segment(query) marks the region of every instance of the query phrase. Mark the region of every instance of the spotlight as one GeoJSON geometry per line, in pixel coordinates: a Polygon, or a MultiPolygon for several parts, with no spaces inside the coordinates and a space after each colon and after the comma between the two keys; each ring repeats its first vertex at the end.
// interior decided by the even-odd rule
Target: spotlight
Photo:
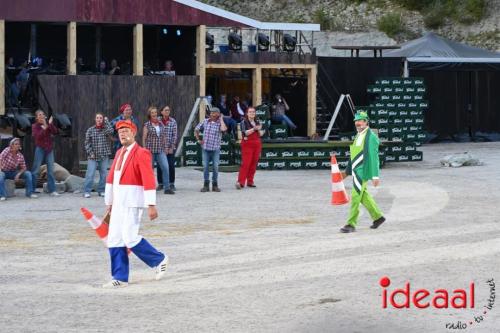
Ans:
{"type": "Polygon", "coordinates": [[[242,49],[242,41],[241,36],[234,32],[230,32],[228,36],[228,45],[230,50],[235,51],[241,51],[242,49]]]}
{"type": "Polygon", "coordinates": [[[176,35],[179,36],[181,36],[181,30],[179,29],[176,30],[176,35]]]}
{"type": "Polygon", "coordinates": [[[162,32],[163,32],[164,35],[167,35],[168,33],[168,29],[167,28],[163,28],[162,32]]]}
{"type": "Polygon", "coordinates": [[[294,52],[297,44],[296,37],[292,36],[289,34],[284,34],[283,38],[284,46],[284,50],[288,52],[294,52]]]}
{"type": "Polygon", "coordinates": [[[214,48],[214,35],[210,34],[207,31],[206,33],[206,40],[207,50],[212,51],[214,48]]]}
{"type": "Polygon", "coordinates": [[[261,33],[259,32],[257,36],[257,40],[258,48],[259,51],[268,51],[269,49],[270,42],[269,41],[269,36],[265,35],[267,34],[261,33]]]}
{"type": "Polygon", "coordinates": [[[53,116],[55,120],[55,124],[58,129],[59,129],[60,135],[60,136],[65,137],[70,137],[71,135],[72,126],[70,118],[65,114],[53,114],[53,116]]]}

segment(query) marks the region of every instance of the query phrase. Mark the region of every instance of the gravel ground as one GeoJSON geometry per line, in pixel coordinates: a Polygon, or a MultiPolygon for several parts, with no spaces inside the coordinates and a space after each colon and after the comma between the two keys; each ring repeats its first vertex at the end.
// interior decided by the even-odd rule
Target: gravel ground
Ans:
{"type": "MultiPolygon", "coordinates": [[[[202,182],[202,172],[186,168],[177,169],[176,196],[159,195],[159,219],[152,222],[143,219],[142,234],[172,258],[165,280],[154,281],[154,272],[132,255],[130,286],[119,290],[104,290],[99,286],[109,279],[109,261],[107,251],[80,214],[79,209],[83,205],[100,216],[104,211],[102,199],[95,196],[88,200],[74,194],[63,194],[59,199],[43,195],[38,199],[25,199],[20,189],[17,197],[0,203],[0,332],[267,332],[445,332],[447,323],[466,325],[470,332],[497,332],[500,325],[500,303],[483,313],[491,292],[485,281],[492,278],[500,282],[500,176],[500,143],[431,144],[424,147],[424,161],[416,163],[392,163],[382,170],[380,188],[369,187],[388,220],[377,230],[370,230],[368,214],[363,211],[356,234],[341,234],[337,231],[345,222],[349,206],[330,206],[330,170],[296,171],[259,171],[256,178],[257,188],[238,191],[234,188],[236,173],[220,173],[221,193],[199,193],[202,182]],[[455,290],[461,288],[468,290],[470,282],[475,282],[475,307],[464,309],[418,309],[413,305],[408,309],[382,308],[382,290],[378,280],[387,275],[392,281],[389,292],[410,282],[412,292],[418,288],[455,290]],[[446,153],[468,151],[484,161],[485,165],[477,167],[449,168],[440,167],[439,160],[446,153]]],[[[350,191],[350,177],[346,184],[350,191]]]]}

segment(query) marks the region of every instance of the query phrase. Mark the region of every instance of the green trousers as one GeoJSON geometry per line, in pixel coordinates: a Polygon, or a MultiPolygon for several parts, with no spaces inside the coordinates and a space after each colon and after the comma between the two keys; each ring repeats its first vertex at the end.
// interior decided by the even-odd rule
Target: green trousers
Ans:
{"type": "Polygon", "coordinates": [[[372,219],[372,220],[376,220],[383,216],[383,215],[378,206],[371,195],[367,192],[367,181],[363,181],[362,184],[361,191],[358,193],[354,187],[351,195],[351,204],[350,211],[347,223],[348,224],[354,227],[356,226],[361,204],[367,209],[372,219]]]}

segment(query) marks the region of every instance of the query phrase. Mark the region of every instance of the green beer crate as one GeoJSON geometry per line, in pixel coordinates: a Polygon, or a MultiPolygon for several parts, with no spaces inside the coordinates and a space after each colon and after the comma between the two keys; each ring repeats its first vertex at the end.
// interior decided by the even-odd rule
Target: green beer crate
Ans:
{"type": "Polygon", "coordinates": [[[269,130],[270,132],[270,137],[273,139],[287,139],[288,136],[287,131],[287,126],[285,125],[271,125],[269,130]]]}
{"type": "Polygon", "coordinates": [[[279,152],[279,156],[282,158],[289,158],[296,157],[296,153],[295,149],[289,148],[284,148],[279,152]]]}
{"type": "Polygon", "coordinates": [[[334,156],[338,159],[343,156],[345,156],[345,151],[349,149],[350,148],[343,148],[337,147],[332,150],[329,151],[328,156],[334,156]]]}
{"type": "Polygon", "coordinates": [[[319,165],[319,168],[323,169],[330,168],[331,168],[331,164],[330,160],[320,160],[318,161],[319,165]]]}
{"type": "Polygon", "coordinates": [[[403,118],[397,117],[391,117],[390,120],[390,124],[396,125],[398,126],[402,126],[404,123],[403,118]]]}
{"type": "Polygon", "coordinates": [[[394,88],[394,92],[398,94],[404,93],[405,92],[405,88],[401,86],[395,86],[394,88]]]}
{"type": "Polygon", "coordinates": [[[383,101],[390,101],[391,99],[391,95],[385,94],[381,95],[380,94],[377,98],[378,100],[383,101]]]}
{"type": "Polygon", "coordinates": [[[417,133],[413,132],[409,132],[404,134],[404,140],[407,141],[416,141],[417,139],[417,133]]]}
{"type": "Polygon", "coordinates": [[[340,160],[342,161],[337,161],[338,163],[338,165],[340,169],[344,169],[348,167],[347,166],[349,162],[348,160],[340,160]]]}
{"type": "Polygon", "coordinates": [[[352,141],[354,136],[355,136],[355,133],[351,132],[346,132],[348,133],[339,133],[340,141],[352,141]]]}
{"type": "Polygon", "coordinates": [[[271,118],[269,106],[265,105],[260,105],[255,108],[256,110],[256,117],[261,120],[261,121],[270,119],[271,118]]]}
{"type": "Polygon", "coordinates": [[[375,102],[370,104],[370,107],[377,108],[383,108],[387,105],[385,103],[378,101],[375,102]]]}
{"type": "Polygon", "coordinates": [[[403,108],[407,108],[407,103],[405,102],[398,102],[396,105],[397,108],[399,109],[403,108]]]}
{"type": "Polygon", "coordinates": [[[389,136],[397,135],[401,135],[403,134],[403,130],[402,126],[398,125],[393,125],[388,128],[388,132],[389,136]]]}
{"type": "Polygon", "coordinates": [[[271,149],[273,150],[264,149],[261,154],[261,157],[267,159],[276,158],[280,158],[280,149],[271,149]]]}
{"type": "Polygon", "coordinates": [[[369,85],[367,88],[367,92],[370,93],[380,93],[382,92],[382,88],[380,86],[374,85],[369,85]]]}
{"type": "Polygon", "coordinates": [[[412,153],[416,151],[416,147],[415,143],[409,142],[405,142],[402,147],[403,147],[403,151],[407,154],[412,153]]]}
{"type": "Polygon", "coordinates": [[[405,162],[409,161],[409,156],[407,154],[403,153],[401,154],[396,157],[396,161],[399,162],[405,162]]]}
{"type": "Polygon", "coordinates": [[[408,132],[416,133],[421,131],[422,129],[422,127],[418,125],[412,125],[408,126],[408,132]]]}
{"type": "Polygon", "coordinates": [[[390,133],[390,128],[386,126],[378,128],[378,133],[379,137],[382,136],[388,136],[390,133]]]}
{"type": "Polygon", "coordinates": [[[426,93],[426,87],[424,86],[417,86],[416,91],[418,93],[422,94],[426,93]]]}
{"type": "Polygon", "coordinates": [[[386,163],[387,162],[396,162],[397,160],[397,155],[389,154],[387,154],[384,159],[386,163]]]}
{"type": "Polygon", "coordinates": [[[422,161],[423,159],[423,152],[419,151],[416,151],[409,154],[409,160],[412,161],[422,161]]]}
{"type": "Polygon", "coordinates": [[[382,86],[385,85],[390,85],[391,83],[390,79],[384,78],[378,78],[377,80],[376,78],[375,85],[379,86],[382,85],[382,86]]]}
{"type": "Polygon", "coordinates": [[[183,152],[183,154],[185,158],[201,158],[201,148],[198,144],[196,147],[192,147],[186,148],[183,152]]]}
{"type": "Polygon", "coordinates": [[[202,164],[202,160],[201,158],[189,157],[184,159],[184,165],[188,167],[191,166],[201,166],[202,164]]]}
{"type": "Polygon", "coordinates": [[[403,108],[402,109],[398,109],[398,114],[396,114],[400,117],[409,117],[410,115],[410,111],[407,110],[409,109],[403,108]]]}
{"type": "Polygon", "coordinates": [[[225,157],[224,158],[233,156],[233,154],[232,150],[228,147],[222,147],[221,145],[220,152],[220,156],[221,158],[225,157]]]}
{"type": "Polygon", "coordinates": [[[316,158],[327,158],[331,155],[329,155],[329,151],[326,149],[322,149],[320,149],[316,148],[312,149],[312,156],[316,158]]]}
{"type": "Polygon", "coordinates": [[[311,149],[307,149],[301,148],[302,149],[297,149],[296,153],[296,157],[300,158],[311,157],[312,157],[313,153],[312,155],[313,151],[311,149]]]}
{"type": "Polygon", "coordinates": [[[403,144],[393,145],[389,147],[389,152],[387,152],[391,155],[398,155],[404,152],[403,144]]]}
{"type": "Polygon", "coordinates": [[[306,160],[302,161],[302,168],[309,169],[317,169],[321,168],[321,161],[319,160],[306,160]]]}
{"type": "Polygon", "coordinates": [[[306,161],[296,160],[286,161],[286,168],[289,169],[302,169],[303,167],[303,162],[305,162],[306,161]]]}
{"type": "Polygon", "coordinates": [[[417,117],[413,118],[414,120],[414,124],[417,125],[422,126],[424,123],[424,117],[417,117]]]}
{"type": "Polygon", "coordinates": [[[197,147],[199,146],[195,137],[184,137],[183,144],[184,149],[188,148],[197,147]]]}
{"type": "Polygon", "coordinates": [[[404,100],[402,95],[396,94],[395,94],[391,96],[391,100],[393,101],[400,102],[398,101],[402,101],[404,100]]]}
{"type": "Polygon", "coordinates": [[[418,103],[418,106],[421,108],[428,108],[428,102],[426,101],[422,101],[418,103]]]}
{"type": "Polygon", "coordinates": [[[418,106],[420,105],[415,102],[409,102],[407,105],[408,108],[411,109],[417,109],[421,108],[418,106]]]}
{"type": "Polygon", "coordinates": [[[389,136],[389,140],[395,142],[402,142],[404,141],[404,137],[403,134],[397,134],[393,133],[395,134],[390,134],[389,136]]]}
{"type": "Polygon", "coordinates": [[[387,102],[385,105],[386,108],[391,109],[395,108],[397,107],[397,103],[390,101],[392,102],[387,102]]]}
{"type": "Polygon", "coordinates": [[[405,92],[408,93],[413,93],[417,92],[417,88],[414,86],[406,86],[404,89],[405,92]]]}
{"type": "Polygon", "coordinates": [[[402,120],[404,120],[403,123],[403,125],[407,126],[412,125],[413,125],[415,121],[414,120],[412,117],[406,117],[402,120]]]}
{"type": "Polygon", "coordinates": [[[275,170],[279,170],[287,168],[286,167],[286,162],[283,160],[272,160],[271,159],[270,164],[271,169],[275,170]]]}
{"type": "Polygon", "coordinates": [[[397,117],[399,114],[399,110],[395,109],[392,109],[388,111],[387,115],[390,117],[397,117]]]}
{"type": "Polygon", "coordinates": [[[386,95],[388,95],[394,92],[394,88],[392,86],[389,86],[382,88],[382,93],[386,95]]]}
{"type": "Polygon", "coordinates": [[[378,118],[373,121],[373,125],[378,128],[385,127],[389,124],[389,119],[387,118],[378,118]]]}
{"type": "Polygon", "coordinates": [[[219,160],[219,165],[222,166],[226,166],[233,165],[234,163],[234,159],[230,157],[223,157],[221,156],[219,160]]]}
{"type": "Polygon", "coordinates": [[[424,132],[419,132],[421,133],[417,133],[417,141],[420,142],[425,142],[427,139],[427,134],[424,132]]]}
{"type": "Polygon", "coordinates": [[[257,163],[257,168],[260,170],[270,170],[271,168],[271,166],[270,161],[264,160],[262,160],[257,163]]]}

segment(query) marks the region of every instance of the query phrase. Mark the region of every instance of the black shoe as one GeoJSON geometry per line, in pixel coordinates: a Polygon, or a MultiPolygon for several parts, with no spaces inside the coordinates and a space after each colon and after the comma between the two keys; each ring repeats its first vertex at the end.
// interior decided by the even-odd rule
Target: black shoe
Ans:
{"type": "Polygon", "coordinates": [[[35,190],[31,193],[40,194],[41,194],[41,191],[35,190]]]}
{"type": "Polygon", "coordinates": [[[172,190],[172,189],[168,189],[164,191],[164,194],[167,194],[172,195],[176,193],[172,190]]]}
{"type": "Polygon", "coordinates": [[[215,182],[213,182],[212,187],[212,191],[215,192],[221,192],[220,188],[219,188],[217,183],[215,182]]]}
{"type": "Polygon", "coordinates": [[[170,184],[170,189],[175,192],[176,190],[176,188],[174,184],[170,184]]]}
{"type": "Polygon", "coordinates": [[[340,232],[344,233],[348,233],[355,232],[355,227],[354,227],[350,225],[346,225],[340,229],[340,232]]]}
{"type": "Polygon", "coordinates": [[[252,188],[256,188],[256,185],[254,184],[247,184],[247,186],[252,188]]]}
{"type": "Polygon", "coordinates": [[[373,222],[373,224],[369,227],[372,229],[377,229],[380,225],[386,221],[385,217],[381,216],[383,217],[381,217],[373,222]]]}
{"type": "Polygon", "coordinates": [[[164,190],[163,189],[163,185],[161,184],[157,186],[156,191],[164,190]]]}
{"type": "Polygon", "coordinates": [[[201,190],[201,192],[208,192],[210,191],[209,186],[209,182],[204,182],[204,184],[201,190]]]}

